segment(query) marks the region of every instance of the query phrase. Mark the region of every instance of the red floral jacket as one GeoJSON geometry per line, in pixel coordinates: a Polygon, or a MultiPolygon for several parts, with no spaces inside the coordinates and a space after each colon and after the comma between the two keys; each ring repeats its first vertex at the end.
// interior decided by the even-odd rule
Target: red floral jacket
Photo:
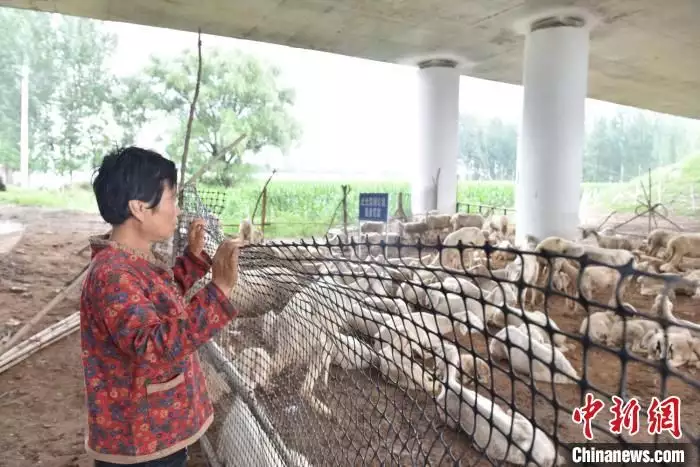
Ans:
{"type": "Polygon", "coordinates": [[[204,253],[200,258],[188,252],[177,259],[174,268],[168,268],[161,260],[131,251],[105,239],[96,237],[91,239],[92,263],[83,286],[80,307],[82,356],[88,413],[86,449],[94,459],[127,464],[148,461],[169,455],[197,441],[213,421],[213,410],[196,350],[230,322],[238,313],[216,284],[209,283],[186,304],[183,298],[184,293],[211,268],[211,258],[204,253]]]}

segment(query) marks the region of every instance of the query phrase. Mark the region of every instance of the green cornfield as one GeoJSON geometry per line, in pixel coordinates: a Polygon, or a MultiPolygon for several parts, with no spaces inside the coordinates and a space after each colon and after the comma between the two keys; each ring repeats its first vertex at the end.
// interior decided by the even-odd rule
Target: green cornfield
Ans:
{"type": "MultiPolygon", "coordinates": [[[[342,224],[342,184],[350,185],[348,200],[348,220],[350,224],[357,223],[359,208],[359,193],[366,192],[389,193],[390,206],[389,211],[392,215],[397,209],[400,193],[403,193],[403,204],[405,213],[411,215],[410,183],[340,181],[326,182],[302,181],[273,181],[268,186],[267,194],[265,234],[267,238],[303,237],[323,235],[331,224],[335,226],[342,224]]],[[[458,187],[458,202],[503,207],[513,207],[514,194],[512,182],[463,182],[458,187]]],[[[243,184],[225,191],[225,206],[221,217],[230,232],[234,232],[241,219],[251,217],[258,197],[264,181],[243,184]]],[[[261,222],[261,208],[259,207],[255,219],[256,224],[261,222]]],[[[222,190],[216,187],[207,186],[200,188],[208,190],[222,190]]]]}
{"type": "MultiPolygon", "coordinates": [[[[342,184],[350,185],[348,201],[348,224],[357,223],[359,208],[359,193],[366,192],[389,193],[389,211],[391,215],[397,210],[399,194],[403,192],[403,204],[406,214],[411,215],[410,183],[346,181],[320,182],[310,181],[277,181],[273,180],[268,186],[265,233],[267,238],[294,238],[324,235],[329,227],[342,225],[342,209],[340,205],[342,198],[342,184]]],[[[457,200],[461,211],[467,210],[465,204],[490,206],[502,208],[514,208],[514,182],[504,181],[465,181],[458,184],[457,200]]],[[[240,220],[251,216],[264,181],[246,183],[225,191],[225,205],[222,216],[224,224],[228,225],[228,231],[234,233],[240,220]]],[[[609,184],[592,183],[588,184],[584,183],[583,188],[586,194],[599,203],[601,193],[610,189],[609,184]]],[[[256,223],[261,223],[261,207],[254,218],[256,223]]],[[[215,187],[201,187],[213,190],[222,190],[215,187]]]]}
{"type": "MultiPolygon", "coordinates": [[[[346,181],[286,181],[273,179],[269,185],[266,208],[265,231],[266,238],[296,239],[323,235],[331,225],[336,227],[342,225],[342,184],[350,185],[348,201],[348,221],[350,225],[356,224],[359,210],[359,192],[389,193],[389,214],[394,214],[398,204],[399,194],[403,193],[404,213],[411,215],[410,183],[346,181]]],[[[62,190],[39,190],[8,187],[8,191],[0,193],[0,203],[41,206],[97,212],[94,197],[89,187],[78,184],[62,190]]],[[[199,185],[199,191],[215,191],[220,199],[223,194],[224,204],[221,217],[229,233],[235,233],[240,220],[252,217],[256,201],[264,184],[264,180],[254,180],[229,189],[213,186],[199,185]]],[[[460,211],[466,212],[468,203],[472,212],[478,209],[475,205],[509,208],[514,207],[514,182],[502,181],[467,181],[459,183],[457,200],[460,205],[460,211]]],[[[622,212],[632,212],[637,203],[631,197],[636,193],[632,184],[603,184],[583,183],[584,194],[589,205],[615,209],[622,212]]],[[[261,207],[254,218],[258,225],[261,221],[261,207]]]]}

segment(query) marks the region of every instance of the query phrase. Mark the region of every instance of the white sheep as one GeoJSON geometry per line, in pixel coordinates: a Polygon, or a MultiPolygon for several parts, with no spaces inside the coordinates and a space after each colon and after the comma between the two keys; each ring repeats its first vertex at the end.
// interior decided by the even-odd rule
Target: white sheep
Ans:
{"type": "Polygon", "coordinates": [[[668,273],[660,273],[662,274],[650,275],[640,275],[637,280],[639,287],[639,293],[643,296],[654,296],[660,293],[668,282],[671,281],[670,288],[674,294],[681,295],[692,296],[696,290],[696,286],[688,281],[674,281],[674,279],[680,279],[682,276],[678,274],[668,273]]]}
{"type": "Polygon", "coordinates": [[[559,349],[530,338],[530,334],[526,326],[521,325],[521,327],[507,326],[497,333],[491,341],[489,347],[492,358],[509,360],[512,368],[521,373],[532,376],[535,381],[553,382],[557,384],[575,384],[580,378],[570,363],[559,349]],[[552,374],[552,364],[555,368],[552,374]]]}
{"type": "Polygon", "coordinates": [[[618,293],[624,299],[625,290],[629,281],[627,280],[620,282],[620,274],[617,270],[604,266],[596,266],[586,265],[583,270],[579,288],[583,297],[590,301],[593,301],[595,292],[604,290],[611,288],[611,295],[607,305],[610,307],[616,307],[617,303],[616,297],[618,293]]]}
{"type": "Polygon", "coordinates": [[[479,214],[456,213],[450,218],[450,223],[453,231],[455,231],[465,227],[474,227],[482,229],[484,222],[484,218],[479,214]]]}
{"type": "Polygon", "coordinates": [[[453,429],[460,428],[472,441],[477,450],[485,453],[492,463],[508,463],[516,465],[534,465],[542,467],[551,467],[564,464],[564,458],[558,455],[555,444],[546,434],[519,412],[505,411],[486,396],[464,387],[454,379],[447,379],[441,392],[436,399],[436,406],[446,425],[453,429]]]}
{"type": "Polygon", "coordinates": [[[580,244],[558,237],[548,237],[538,244],[535,250],[537,253],[548,252],[554,254],[576,257],[580,257],[585,254],[591,259],[610,266],[622,266],[630,263],[634,264],[634,254],[630,251],[619,249],[609,249],[591,245],[580,244]]]}
{"type": "Polygon", "coordinates": [[[397,290],[397,297],[403,299],[407,303],[414,306],[428,306],[428,297],[426,287],[421,286],[420,284],[408,282],[404,282],[397,290]]]}
{"type": "Polygon", "coordinates": [[[695,257],[700,257],[700,233],[683,233],[672,236],[668,241],[665,258],[669,264],[678,268],[684,256],[695,257]]]}
{"type": "Polygon", "coordinates": [[[657,297],[659,304],[657,311],[659,313],[662,320],[669,324],[669,329],[673,330],[678,329],[689,332],[693,337],[700,338],[700,325],[690,321],[678,318],[673,315],[673,308],[670,300],[665,300],[661,297],[657,297]]]}
{"type": "Polygon", "coordinates": [[[245,219],[240,222],[239,227],[239,239],[250,244],[257,244],[261,243],[263,239],[263,234],[249,219],[245,219]]]}
{"type": "MultiPolygon", "coordinates": [[[[486,239],[480,229],[476,227],[465,227],[449,234],[442,242],[442,248],[438,256],[431,265],[435,266],[442,264],[445,268],[461,269],[463,264],[460,258],[459,251],[456,247],[460,241],[465,248],[474,247],[482,247],[486,244],[486,239]]],[[[468,258],[466,262],[467,267],[470,265],[471,261],[468,258]]],[[[469,250],[464,251],[466,257],[469,250]]]]}
{"type": "MultiPolygon", "coordinates": [[[[435,361],[435,374],[441,382],[448,378],[460,380],[464,385],[476,381],[486,385],[490,379],[490,368],[486,361],[471,353],[466,352],[461,354],[453,342],[468,332],[464,325],[452,322],[449,318],[442,316],[438,317],[425,313],[415,313],[410,320],[404,320],[399,324],[396,319],[387,328],[383,328],[375,338],[375,345],[392,338],[392,330],[409,339],[412,354],[425,361],[431,359],[435,361]]],[[[431,386],[425,390],[431,391],[436,386],[431,386]]],[[[410,367],[403,371],[413,371],[410,367]]]]}
{"type": "Polygon", "coordinates": [[[659,293],[655,298],[653,303],[650,309],[650,314],[656,317],[669,316],[667,315],[672,314],[674,305],[671,299],[668,295],[663,293],[659,293]]]}
{"type": "Polygon", "coordinates": [[[495,214],[488,217],[486,221],[486,225],[493,231],[500,233],[502,235],[507,235],[509,226],[509,218],[505,215],[497,215],[495,214]]]}
{"type": "Polygon", "coordinates": [[[686,329],[676,327],[665,331],[661,329],[655,331],[648,341],[648,358],[655,360],[665,359],[669,367],[675,368],[687,365],[696,367],[700,366],[700,339],[694,336],[686,329]]]}
{"type": "Polygon", "coordinates": [[[630,239],[626,237],[616,236],[609,236],[598,233],[595,229],[591,229],[583,228],[582,231],[582,238],[585,239],[590,236],[594,237],[598,246],[602,248],[611,249],[618,249],[632,251],[634,247],[630,239]]]}
{"type": "Polygon", "coordinates": [[[488,304],[492,304],[496,306],[500,307],[506,304],[512,305],[517,304],[517,287],[513,284],[505,282],[497,282],[493,281],[493,285],[482,286],[482,290],[486,291],[485,300],[488,304]]]}
{"type": "Polygon", "coordinates": [[[587,317],[582,322],[579,331],[580,335],[588,335],[592,342],[602,345],[607,343],[613,327],[617,321],[621,319],[619,315],[612,311],[605,311],[603,312],[596,312],[587,317]]]}
{"type": "Polygon", "coordinates": [[[360,233],[378,233],[380,234],[384,232],[384,223],[375,221],[366,221],[361,224],[360,229],[360,233]]]}
{"type": "Polygon", "coordinates": [[[476,299],[452,293],[446,293],[436,290],[428,290],[429,301],[432,309],[443,315],[452,317],[466,323],[472,329],[483,332],[485,329],[485,324],[491,320],[491,315],[482,304],[476,299]]]}
{"type": "Polygon", "coordinates": [[[401,388],[409,390],[416,390],[420,387],[429,394],[435,395],[439,394],[439,387],[432,374],[413,359],[413,348],[410,341],[405,337],[403,329],[399,328],[391,340],[377,349],[379,356],[379,370],[389,382],[401,388]]]}
{"type": "Polygon", "coordinates": [[[447,214],[435,214],[427,216],[425,222],[428,224],[429,230],[442,230],[450,228],[451,220],[451,216],[447,214]]]}
{"type": "Polygon", "coordinates": [[[613,324],[608,336],[607,344],[612,347],[619,347],[624,343],[626,348],[631,352],[640,355],[646,356],[648,353],[648,342],[649,338],[656,330],[661,328],[660,324],[656,321],[645,319],[620,319],[613,324]]]}
{"type": "Polygon", "coordinates": [[[407,315],[413,311],[411,306],[404,300],[398,297],[393,298],[372,296],[371,295],[364,298],[365,303],[382,311],[399,315],[407,315]]]}
{"type": "Polygon", "coordinates": [[[401,224],[401,234],[402,238],[405,235],[410,237],[414,237],[425,233],[430,230],[428,224],[424,222],[409,222],[401,224]]]}
{"type": "Polygon", "coordinates": [[[491,321],[496,327],[517,326],[527,323],[533,327],[539,327],[545,338],[545,342],[548,344],[552,343],[563,352],[567,351],[566,340],[566,336],[560,332],[561,330],[554,320],[541,311],[532,311],[512,306],[506,304],[498,308],[487,305],[487,312],[491,317],[491,321]],[[547,330],[548,325],[551,331],[547,330]]]}
{"type": "Polygon", "coordinates": [[[656,256],[661,248],[666,248],[668,243],[669,239],[677,233],[677,232],[667,230],[663,229],[655,229],[649,233],[646,239],[646,244],[649,256],[656,256]]]}
{"type": "Polygon", "coordinates": [[[572,297],[576,297],[577,294],[576,285],[568,274],[561,270],[560,270],[553,273],[552,282],[552,288],[565,294],[565,306],[568,308],[574,308],[576,303],[572,297]]]}
{"type": "Polygon", "coordinates": [[[510,241],[506,240],[501,240],[503,241],[495,242],[495,246],[499,249],[494,251],[490,255],[489,259],[492,268],[497,269],[503,268],[509,262],[515,260],[518,256],[515,252],[506,250],[513,250],[513,246],[510,241]]]}
{"type": "Polygon", "coordinates": [[[637,262],[636,269],[644,272],[653,273],[657,273],[661,272],[660,268],[666,263],[663,259],[650,256],[639,253],[636,253],[637,262]]]}
{"type": "Polygon", "coordinates": [[[353,305],[353,314],[367,318],[364,327],[356,323],[356,328],[371,336],[374,341],[374,347],[378,354],[379,370],[390,382],[403,388],[413,390],[420,388],[432,394],[436,388],[433,376],[412,358],[416,356],[426,359],[436,353],[449,360],[454,368],[462,368],[468,371],[469,377],[483,382],[488,380],[488,367],[484,361],[476,360],[466,355],[460,356],[456,348],[448,342],[458,340],[469,333],[469,328],[462,323],[448,317],[424,313],[412,313],[406,316],[384,315],[365,310],[359,305],[353,305]],[[432,355],[425,355],[432,350],[432,355]]]}
{"type": "Polygon", "coordinates": [[[329,366],[332,361],[348,362],[348,366],[364,369],[376,360],[376,354],[365,344],[356,338],[341,333],[341,328],[348,327],[348,322],[352,319],[349,315],[353,299],[357,300],[351,289],[345,290],[329,281],[319,281],[308,286],[296,293],[285,307],[276,317],[275,341],[277,345],[271,362],[270,378],[288,368],[308,365],[308,369],[300,391],[301,397],[309,403],[312,409],[325,416],[332,416],[331,410],[313,394],[315,384],[320,376],[327,382],[329,366]]]}
{"type": "MultiPolygon", "coordinates": [[[[581,245],[559,237],[548,237],[537,246],[536,251],[578,257],[586,254],[591,259],[610,266],[621,266],[631,264],[634,268],[634,255],[631,251],[616,249],[607,249],[589,245],[581,245]]],[[[612,285],[613,289],[613,294],[607,305],[613,307],[617,304],[616,296],[619,288],[619,297],[624,297],[625,290],[632,277],[628,276],[622,280],[619,272],[615,269],[607,268],[603,266],[595,266],[587,265],[584,269],[581,287],[581,292],[588,300],[592,300],[592,290],[595,286],[604,287],[612,285]]]]}
{"type": "Polygon", "coordinates": [[[531,305],[534,304],[538,295],[537,290],[532,287],[538,286],[538,281],[540,274],[540,265],[537,256],[531,253],[524,252],[516,256],[515,260],[506,266],[507,276],[507,280],[511,282],[517,282],[522,279],[524,286],[520,291],[520,299],[523,304],[527,303],[531,305]]]}

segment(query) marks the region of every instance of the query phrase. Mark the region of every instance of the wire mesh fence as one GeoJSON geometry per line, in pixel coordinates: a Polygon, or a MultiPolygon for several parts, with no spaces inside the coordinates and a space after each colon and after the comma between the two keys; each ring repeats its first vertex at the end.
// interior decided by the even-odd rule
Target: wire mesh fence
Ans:
{"type": "Polygon", "coordinates": [[[456,205],[456,210],[459,212],[463,212],[469,214],[480,214],[484,215],[489,214],[496,214],[509,216],[515,213],[515,208],[509,208],[490,206],[477,203],[469,202],[458,202],[456,205]]]}
{"type": "MultiPolygon", "coordinates": [[[[591,248],[559,239],[545,239],[521,251],[491,246],[479,228],[467,227],[431,244],[402,239],[391,245],[329,239],[306,242],[272,242],[247,246],[241,250],[239,282],[231,299],[241,314],[200,353],[217,416],[207,438],[215,465],[498,465],[503,464],[549,466],[566,463],[575,444],[593,441],[623,446],[644,442],[653,448],[667,442],[685,446],[686,465],[696,465],[700,448],[700,384],[696,371],[700,364],[700,327],[692,321],[700,292],[692,274],[657,274],[639,267],[639,258],[628,251],[591,248]]],[[[220,198],[190,190],[183,208],[181,231],[195,216],[207,220],[207,251],[212,255],[223,238],[215,214],[220,198]]],[[[187,296],[211,278],[206,276],[187,296]]]]}

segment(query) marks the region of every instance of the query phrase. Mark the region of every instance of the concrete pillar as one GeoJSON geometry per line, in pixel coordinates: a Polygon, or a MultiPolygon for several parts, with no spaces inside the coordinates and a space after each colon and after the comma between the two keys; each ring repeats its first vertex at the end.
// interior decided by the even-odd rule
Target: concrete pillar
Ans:
{"type": "Polygon", "coordinates": [[[418,80],[418,159],[412,185],[412,212],[417,215],[437,208],[441,213],[454,213],[456,209],[457,176],[459,113],[459,72],[456,68],[457,62],[450,60],[430,60],[419,63],[418,80]],[[437,192],[435,185],[437,179],[437,192]]]}
{"type": "Polygon", "coordinates": [[[531,23],[526,36],[523,75],[524,92],[522,122],[518,145],[516,179],[516,221],[517,241],[521,243],[528,234],[541,239],[550,236],[574,237],[577,232],[582,176],[582,166],[585,136],[585,121],[584,110],[587,87],[589,45],[589,30],[584,20],[577,17],[546,17],[531,23]]]}

